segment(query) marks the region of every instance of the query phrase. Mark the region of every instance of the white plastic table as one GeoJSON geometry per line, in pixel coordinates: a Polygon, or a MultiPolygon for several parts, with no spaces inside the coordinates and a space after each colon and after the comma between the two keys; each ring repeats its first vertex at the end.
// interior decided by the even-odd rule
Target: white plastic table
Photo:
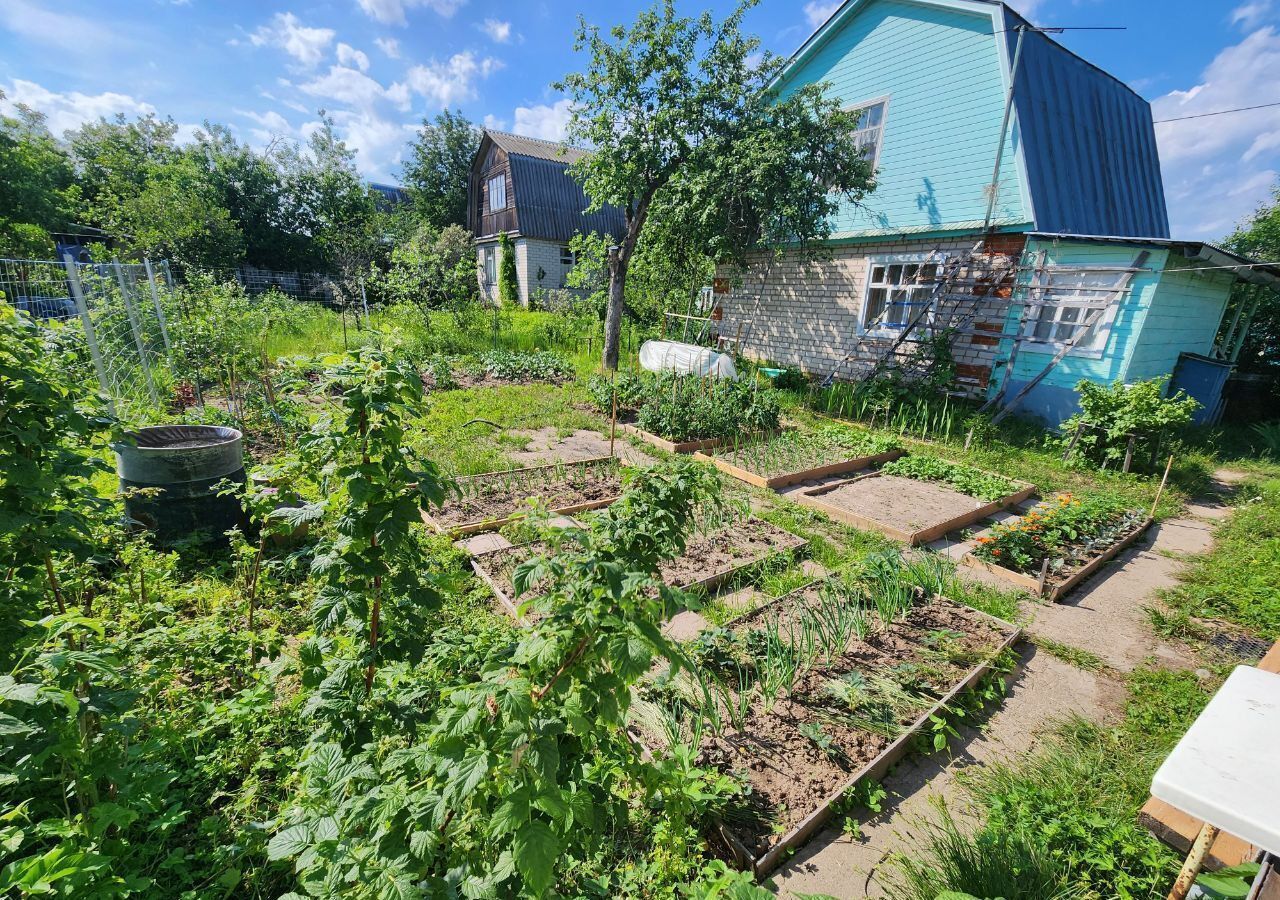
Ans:
{"type": "MultiPolygon", "coordinates": [[[[1152,795],[1206,823],[1183,870],[1188,888],[1219,829],[1272,853],[1280,855],[1280,675],[1241,665],[1234,670],[1158,770],[1152,782],[1152,795]]],[[[1172,897],[1185,895],[1177,892],[1184,879],[1181,875],[1172,897]]]]}

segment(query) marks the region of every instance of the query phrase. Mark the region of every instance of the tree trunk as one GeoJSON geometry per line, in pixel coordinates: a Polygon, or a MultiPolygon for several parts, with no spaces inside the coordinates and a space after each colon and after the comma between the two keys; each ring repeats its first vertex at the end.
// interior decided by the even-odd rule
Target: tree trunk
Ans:
{"type": "Polygon", "coordinates": [[[610,274],[607,308],[606,312],[602,362],[606,369],[614,370],[618,369],[620,337],[624,304],[625,284],[629,260],[623,256],[620,247],[609,247],[608,262],[610,274]]]}

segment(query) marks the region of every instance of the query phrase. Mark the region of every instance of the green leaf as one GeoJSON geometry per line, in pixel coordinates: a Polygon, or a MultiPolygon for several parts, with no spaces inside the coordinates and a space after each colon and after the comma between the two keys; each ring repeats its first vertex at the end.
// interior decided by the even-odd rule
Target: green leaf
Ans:
{"type": "Polygon", "coordinates": [[[527,885],[537,893],[544,893],[552,884],[555,876],[554,865],[560,853],[561,842],[544,821],[536,820],[528,823],[517,832],[513,844],[516,868],[524,878],[527,885]]]}
{"type": "Polygon", "coordinates": [[[1251,889],[1251,884],[1261,868],[1257,863],[1246,863],[1212,872],[1203,872],[1197,878],[1196,883],[1207,892],[1213,900],[1242,900],[1247,897],[1251,889]]]}
{"type": "Polygon", "coordinates": [[[304,851],[311,843],[311,827],[304,823],[290,826],[275,834],[268,843],[267,851],[268,859],[274,861],[294,857],[304,851]]]}

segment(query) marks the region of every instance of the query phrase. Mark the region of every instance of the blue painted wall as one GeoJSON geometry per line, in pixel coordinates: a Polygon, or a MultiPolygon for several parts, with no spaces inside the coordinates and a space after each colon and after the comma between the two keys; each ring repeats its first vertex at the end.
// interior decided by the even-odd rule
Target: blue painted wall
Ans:
{"type": "MultiPolygon", "coordinates": [[[[1117,311],[1100,359],[1077,353],[1069,354],[1018,404],[1018,414],[1033,415],[1054,426],[1079,410],[1075,384],[1084,379],[1106,384],[1118,380],[1133,382],[1172,374],[1182,352],[1209,354],[1235,277],[1229,272],[1188,272],[1195,265],[1176,252],[1139,242],[1121,244],[1047,240],[1033,237],[1027,243],[1028,260],[1043,249],[1048,265],[1130,266],[1142,249],[1150,253],[1143,272],[1136,274],[1130,284],[1130,292],[1117,311]]],[[[1023,343],[1019,349],[1010,375],[1007,365],[998,361],[993,372],[991,393],[1008,377],[1007,399],[1046,367],[1053,357],[1054,349],[1028,349],[1035,345],[1023,343]]],[[[1017,332],[1019,308],[1014,307],[1006,320],[1004,333],[1011,336],[1017,332]]],[[[1000,344],[999,357],[1007,361],[1014,342],[1007,338],[1000,344]]]]}
{"type": "MultiPolygon", "coordinates": [[[[837,236],[887,232],[944,230],[949,225],[982,223],[987,203],[985,188],[992,178],[1006,90],[991,16],[893,0],[867,0],[854,6],[827,36],[806,50],[778,85],[783,94],[797,84],[828,82],[830,94],[849,106],[888,96],[876,190],[857,208],[846,204],[834,224],[837,236]]],[[[1022,200],[1022,183],[1017,172],[1016,135],[1011,131],[1007,138],[995,219],[1003,224],[1030,223],[1031,217],[1022,200]]]]}

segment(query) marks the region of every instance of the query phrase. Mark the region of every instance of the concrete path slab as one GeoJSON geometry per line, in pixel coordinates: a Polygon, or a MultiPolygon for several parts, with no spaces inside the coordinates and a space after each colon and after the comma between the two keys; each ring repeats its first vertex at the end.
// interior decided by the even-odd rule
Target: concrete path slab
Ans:
{"type": "Polygon", "coordinates": [[[513,543],[499,533],[482,533],[456,540],[454,545],[473,555],[510,547],[513,543]]]}
{"type": "Polygon", "coordinates": [[[665,636],[675,641],[685,641],[693,639],[702,631],[710,627],[710,623],[701,614],[686,610],[677,614],[662,626],[662,631],[665,636]]]}
{"type": "Polygon", "coordinates": [[[944,798],[953,812],[961,812],[964,797],[955,776],[971,766],[1025,754],[1035,748],[1054,724],[1072,713],[1101,721],[1121,706],[1123,692],[1120,686],[1106,677],[1080,670],[1026,644],[1021,645],[1022,663],[1006,700],[981,729],[964,728],[945,753],[924,757],[910,757],[882,783],[889,795],[881,814],[862,823],[856,839],[843,833],[841,822],[835,821],[774,874],[773,881],[779,895],[786,897],[804,893],[818,893],[840,898],[889,896],[877,875],[886,856],[903,845],[904,830],[913,822],[932,815],[936,798],[944,798]]]}

